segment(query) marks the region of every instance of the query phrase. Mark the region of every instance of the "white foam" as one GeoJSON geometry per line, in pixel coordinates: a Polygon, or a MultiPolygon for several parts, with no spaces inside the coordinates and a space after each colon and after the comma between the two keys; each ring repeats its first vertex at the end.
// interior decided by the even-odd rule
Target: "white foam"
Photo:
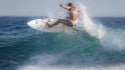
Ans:
{"type": "Polygon", "coordinates": [[[88,17],[86,13],[84,13],[83,16],[83,23],[82,23],[84,28],[85,28],[87,32],[93,36],[98,37],[100,39],[105,35],[105,31],[104,27],[100,24],[94,24],[90,18],[88,17]]]}
{"type": "Polygon", "coordinates": [[[84,13],[82,17],[83,18],[83,22],[81,22],[83,25],[83,27],[90,35],[95,37],[99,39],[101,43],[104,47],[106,47],[110,48],[108,47],[119,50],[123,50],[125,47],[125,37],[124,39],[125,33],[123,29],[114,29],[108,28],[102,25],[103,24],[97,24],[96,22],[96,24],[88,17],[86,13],[84,13]]]}
{"type": "Polygon", "coordinates": [[[48,66],[46,67],[38,66],[26,65],[28,66],[23,66],[16,70],[124,70],[125,69],[125,65],[109,66],[101,67],[82,67],[84,68],[78,67],[58,67],[48,66]]]}
{"type": "Polygon", "coordinates": [[[38,65],[46,66],[50,65],[55,62],[57,61],[57,56],[53,55],[44,54],[40,55],[36,55],[30,58],[29,60],[31,64],[38,65]]]}

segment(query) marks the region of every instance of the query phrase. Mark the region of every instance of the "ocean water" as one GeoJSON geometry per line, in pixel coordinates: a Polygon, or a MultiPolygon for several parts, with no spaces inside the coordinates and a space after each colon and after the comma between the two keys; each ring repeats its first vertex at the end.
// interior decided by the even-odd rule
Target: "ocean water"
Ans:
{"type": "Polygon", "coordinates": [[[121,70],[125,69],[125,36],[125,18],[123,17],[96,17],[90,18],[86,15],[83,15],[82,22],[81,20],[81,25],[83,29],[72,30],[70,33],[65,32],[48,33],[50,32],[42,32],[34,29],[28,26],[27,23],[32,20],[38,18],[45,18],[43,17],[0,17],[0,70],[121,70]]]}

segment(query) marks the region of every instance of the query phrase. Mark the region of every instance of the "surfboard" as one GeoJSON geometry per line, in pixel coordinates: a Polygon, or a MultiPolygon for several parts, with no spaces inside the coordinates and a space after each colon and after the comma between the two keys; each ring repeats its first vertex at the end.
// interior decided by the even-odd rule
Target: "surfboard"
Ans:
{"type": "Polygon", "coordinates": [[[38,30],[42,31],[43,32],[58,32],[62,31],[66,28],[70,28],[69,27],[63,24],[59,24],[50,28],[46,25],[46,22],[48,22],[48,19],[51,23],[49,24],[53,24],[56,20],[57,19],[52,19],[48,18],[50,19],[47,18],[45,19],[36,19],[32,20],[27,23],[30,27],[35,29],[38,30]]]}

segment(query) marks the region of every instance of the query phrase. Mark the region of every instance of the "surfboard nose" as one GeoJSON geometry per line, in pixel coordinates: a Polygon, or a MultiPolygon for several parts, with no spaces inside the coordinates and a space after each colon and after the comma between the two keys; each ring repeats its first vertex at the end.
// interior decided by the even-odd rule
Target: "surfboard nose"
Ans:
{"type": "Polygon", "coordinates": [[[37,20],[32,20],[33,21],[29,21],[27,24],[31,27],[35,28],[37,26],[35,25],[39,23],[35,21],[37,20]]]}

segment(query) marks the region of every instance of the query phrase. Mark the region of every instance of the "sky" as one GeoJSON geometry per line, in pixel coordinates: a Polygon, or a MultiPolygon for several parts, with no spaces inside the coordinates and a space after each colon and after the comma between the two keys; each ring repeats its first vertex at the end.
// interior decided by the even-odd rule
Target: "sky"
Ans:
{"type": "Polygon", "coordinates": [[[66,12],[61,8],[59,6],[60,2],[61,3],[65,5],[66,4],[69,2],[73,2],[77,8],[78,6],[79,8],[79,3],[86,7],[86,12],[87,10],[88,15],[93,16],[115,16],[124,17],[125,15],[125,8],[124,10],[125,4],[125,0],[0,0],[0,16],[42,16],[53,15],[57,15],[57,13],[62,12],[66,12]]]}

